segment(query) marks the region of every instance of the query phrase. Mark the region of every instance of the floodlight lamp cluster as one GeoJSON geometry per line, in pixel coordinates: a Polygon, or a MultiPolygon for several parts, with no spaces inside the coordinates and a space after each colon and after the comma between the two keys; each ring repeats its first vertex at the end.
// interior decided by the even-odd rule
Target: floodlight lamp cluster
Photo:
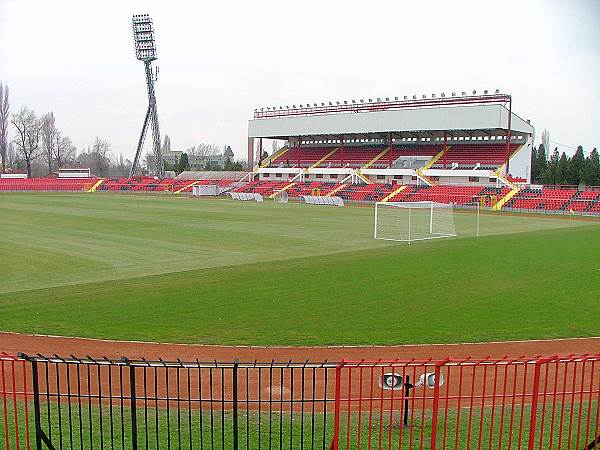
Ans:
{"type": "MultiPolygon", "coordinates": [[[[322,102],[318,103],[310,103],[288,106],[290,105],[283,106],[263,107],[255,109],[254,112],[274,111],[283,110],[302,110],[316,108],[322,108],[342,106],[348,106],[367,103],[382,103],[409,102],[417,100],[438,99],[442,99],[447,97],[445,92],[440,94],[431,94],[429,97],[426,93],[419,96],[415,94],[411,96],[404,95],[402,99],[398,96],[393,98],[387,97],[384,99],[379,97],[375,99],[372,98],[355,100],[355,99],[350,100],[322,102]]],[[[454,90],[450,95],[452,97],[467,97],[478,96],[477,91],[473,90],[470,94],[466,91],[462,91],[459,96],[454,90]]],[[[493,93],[485,89],[479,96],[500,95],[500,90],[496,88],[493,93]]]]}
{"type": "Polygon", "coordinates": [[[137,59],[143,61],[151,61],[157,59],[154,35],[153,24],[151,17],[147,14],[141,14],[132,16],[132,27],[134,42],[135,54],[137,59]]]}

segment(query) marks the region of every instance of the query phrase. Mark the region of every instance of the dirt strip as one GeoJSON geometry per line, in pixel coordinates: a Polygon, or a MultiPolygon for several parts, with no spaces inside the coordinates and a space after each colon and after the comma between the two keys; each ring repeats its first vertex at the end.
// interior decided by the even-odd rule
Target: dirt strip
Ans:
{"type": "Polygon", "coordinates": [[[237,358],[243,361],[289,361],[318,361],[327,360],[331,361],[368,359],[445,358],[486,357],[521,356],[585,354],[600,354],[600,337],[567,339],[519,341],[484,343],[408,345],[389,346],[339,347],[269,347],[247,346],[221,346],[186,344],[171,344],[140,342],[129,342],[33,335],[0,332],[0,350],[9,353],[23,352],[30,354],[40,353],[46,355],[58,354],[64,357],[68,355],[117,358],[125,356],[131,359],[144,358],[151,359],[212,360],[227,362],[237,358]]]}

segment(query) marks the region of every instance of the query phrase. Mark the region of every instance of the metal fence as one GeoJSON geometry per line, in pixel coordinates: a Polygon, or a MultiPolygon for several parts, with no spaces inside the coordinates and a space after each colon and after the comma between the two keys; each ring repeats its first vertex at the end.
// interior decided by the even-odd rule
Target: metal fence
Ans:
{"type": "Polygon", "coordinates": [[[596,449],[600,440],[599,416],[600,398],[600,355],[571,356],[505,358],[424,360],[368,361],[343,361],[336,369],[336,398],[333,449],[367,448],[372,449],[525,449],[596,449]]]}
{"type": "Polygon", "coordinates": [[[110,359],[0,354],[0,429],[5,449],[109,448],[114,449],[363,449],[600,449],[600,355],[467,359],[321,362],[217,362],[110,359]]]}
{"type": "Polygon", "coordinates": [[[121,360],[36,355],[13,357],[6,355],[4,359],[7,365],[18,364],[22,371],[2,378],[12,382],[20,377],[28,383],[24,390],[9,388],[2,391],[3,399],[14,399],[12,407],[4,408],[6,448],[29,448],[29,436],[23,436],[23,426],[33,429],[31,444],[34,448],[115,448],[264,449],[287,448],[328,449],[333,436],[335,363],[321,362],[228,362],[121,360]],[[22,415],[26,410],[29,418],[22,415]]]}

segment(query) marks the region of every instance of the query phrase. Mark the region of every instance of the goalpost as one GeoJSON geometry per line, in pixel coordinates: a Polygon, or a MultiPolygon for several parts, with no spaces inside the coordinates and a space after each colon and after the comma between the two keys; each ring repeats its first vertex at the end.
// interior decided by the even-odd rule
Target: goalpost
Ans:
{"type": "Polygon", "coordinates": [[[284,190],[278,190],[280,191],[276,191],[273,195],[273,199],[274,203],[288,203],[288,195],[286,191],[284,190]]]}
{"type": "Polygon", "coordinates": [[[375,206],[374,238],[378,239],[408,242],[440,238],[452,237],[456,236],[453,208],[453,204],[440,203],[429,201],[421,201],[419,202],[378,202],[375,206]]]}

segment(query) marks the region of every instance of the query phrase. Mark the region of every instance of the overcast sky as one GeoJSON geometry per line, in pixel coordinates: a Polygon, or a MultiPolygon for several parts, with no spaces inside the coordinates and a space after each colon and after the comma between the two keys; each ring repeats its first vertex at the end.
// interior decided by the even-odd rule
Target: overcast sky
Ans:
{"type": "Polygon", "coordinates": [[[132,13],[150,13],[154,20],[160,69],[157,96],[161,132],[170,136],[174,150],[201,143],[230,144],[237,157],[246,157],[247,122],[256,107],[337,100],[490,89],[513,94],[513,110],[536,127],[536,141],[544,128],[550,129],[551,141],[570,154],[574,146],[582,144],[587,152],[600,144],[600,0],[404,1],[379,2],[325,1],[142,1],[0,0],[0,80],[10,87],[12,112],[27,104],[38,113],[53,111],[59,127],[72,138],[78,149],[90,145],[96,135],[111,141],[113,152],[132,158],[147,104],[143,64],[134,58],[130,21],[132,13]]]}

